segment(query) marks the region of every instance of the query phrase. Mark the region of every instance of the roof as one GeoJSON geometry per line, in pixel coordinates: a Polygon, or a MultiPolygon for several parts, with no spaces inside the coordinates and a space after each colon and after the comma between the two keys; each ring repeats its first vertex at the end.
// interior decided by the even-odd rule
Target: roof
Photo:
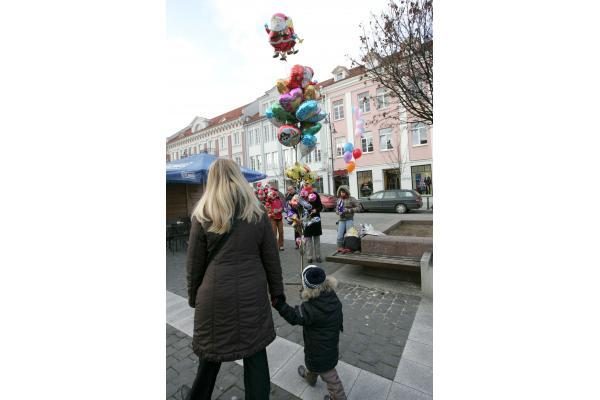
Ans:
{"type": "MultiPolygon", "coordinates": [[[[243,115],[243,110],[247,105],[247,104],[217,116],[210,119],[207,127],[202,130],[205,130],[217,126],[221,124],[233,121],[239,118],[243,115]]],[[[175,134],[167,138],[167,144],[171,143],[188,136],[192,135],[192,129],[190,124],[188,126],[175,134]]]]}
{"type": "Polygon", "coordinates": [[[365,73],[367,69],[363,66],[358,66],[348,70],[348,76],[347,76],[343,79],[338,81],[334,81],[334,78],[331,78],[325,81],[319,83],[320,87],[323,88],[331,85],[335,83],[341,82],[345,80],[365,73]]]}
{"type": "Polygon", "coordinates": [[[246,124],[254,122],[262,119],[265,118],[264,116],[257,112],[257,113],[248,118],[245,122],[246,124]]]}

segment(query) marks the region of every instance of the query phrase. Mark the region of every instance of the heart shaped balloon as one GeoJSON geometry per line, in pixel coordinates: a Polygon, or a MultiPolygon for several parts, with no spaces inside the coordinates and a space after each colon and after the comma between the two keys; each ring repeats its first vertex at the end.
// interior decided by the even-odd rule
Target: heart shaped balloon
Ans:
{"type": "Polygon", "coordinates": [[[280,121],[285,121],[289,123],[296,124],[297,120],[294,115],[288,112],[278,103],[274,103],[271,107],[271,112],[274,118],[280,121]]]}
{"type": "Polygon", "coordinates": [[[276,85],[277,89],[280,94],[288,93],[289,91],[289,90],[286,84],[286,81],[282,79],[280,79],[276,81],[276,85]]]}
{"type": "Polygon", "coordinates": [[[315,123],[313,126],[303,129],[303,134],[306,135],[314,135],[321,130],[322,126],[320,123],[315,123]]]}
{"type": "Polygon", "coordinates": [[[307,100],[317,100],[321,97],[318,91],[314,85],[308,85],[308,86],[304,88],[304,99],[307,100]]]}
{"type": "Polygon", "coordinates": [[[298,107],[303,101],[303,96],[302,89],[296,88],[288,93],[282,94],[279,99],[279,102],[283,108],[287,111],[291,113],[295,112],[298,107]]]}
{"type": "Polygon", "coordinates": [[[317,141],[316,137],[312,135],[308,134],[309,135],[305,134],[302,137],[302,143],[309,148],[313,148],[316,145],[317,141]]]}
{"type": "Polygon", "coordinates": [[[312,117],[321,112],[318,102],[314,100],[309,100],[302,103],[298,108],[296,112],[296,117],[299,121],[303,121],[307,120],[312,117]]]}
{"type": "Polygon", "coordinates": [[[310,117],[305,120],[307,122],[311,122],[315,123],[322,120],[326,118],[327,114],[323,111],[321,111],[310,117]]]}

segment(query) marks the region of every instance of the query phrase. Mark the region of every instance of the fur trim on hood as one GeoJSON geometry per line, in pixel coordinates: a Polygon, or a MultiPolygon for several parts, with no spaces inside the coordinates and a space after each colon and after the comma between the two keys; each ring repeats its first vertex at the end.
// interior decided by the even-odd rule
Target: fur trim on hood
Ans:
{"type": "Polygon", "coordinates": [[[337,192],[337,196],[335,197],[340,197],[340,193],[342,189],[343,190],[348,194],[348,197],[350,197],[350,190],[348,186],[346,185],[342,185],[338,187],[337,192]]]}
{"type": "Polygon", "coordinates": [[[306,301],[320,296],[322,292],[335,291],[338,283],[336,278],[332,277],[333,276],[328,276],[324,282],[317,288],[312,289],[304,287],[301,293],[301,298],[306,301]]]}

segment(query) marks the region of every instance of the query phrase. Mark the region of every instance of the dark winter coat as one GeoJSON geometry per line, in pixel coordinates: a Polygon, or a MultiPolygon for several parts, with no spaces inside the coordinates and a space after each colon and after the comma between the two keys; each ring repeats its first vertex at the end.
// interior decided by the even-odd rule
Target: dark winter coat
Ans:
{"type": "MultiPolygon", "coordinates": [[[[303,335],[306,367],[309,371],[319,373],[331,370],[337,365],[339,353],[339,334],[343,329],[343,320],[342,305],[335,292],[330,286],[335,286],[334,279],[328,277],[326,281],[326,287],[332,290],[322,290],[317,297],[312,298],[292,308],[283,301],[277,302],[275,306],[281,316],[291,325],[303,325],[303,335]]],[[[303,289],[310,291],[315,289],[303,289]]]]}
{"type": "MultiPolygon", "coordinates": [[[[318,236],[322,235],[322,226],[320,221],[312,224],[304,228],[304,236],[310,237],[314,236],[318,236]]],[[[323,207],[319,194],[315,191],[312,192],[316,194],[316,200],[310,203],[315,211],[316,209],[316,214],[311,214],[311,218],[316,217],[320,217],[320,213],[323,209],[323,207]]]]}
{"type": "Polygon", "coordinates": [[[195,308],[193,340],[192,344],[193,350],[200,358],[212,361],[231,361],[248,357],[266,348],[276,337],[272,317],[269,293],[273,296],[283,295],[284,291],[278,248],[269,219],[265,213],[258,222],[251,224],[237,219],[229,236],[211,262],[207,265],[208,249],[214,249],[220,235],[207,231],[208,225],[204,227],[193,217],[187,257],[187,280],[189,305],[195,308]]]}

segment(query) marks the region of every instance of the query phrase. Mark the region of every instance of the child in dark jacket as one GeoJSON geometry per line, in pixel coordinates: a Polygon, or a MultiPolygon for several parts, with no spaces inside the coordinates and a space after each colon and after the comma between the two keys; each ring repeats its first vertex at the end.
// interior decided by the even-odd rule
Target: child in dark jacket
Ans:
{"type": "Polygon", "coordinates": [[[292,308],[286,303],[284,295],[273,300],[274,306],[282,317],[292,325],[302,325],[305,348],[305,360],[306,366],[298,366],[298,372],[311,386],[315,385],[319,375],[326,384],[329,394],[325,396],[325,400],[345,400],[346,397],[342,383],[335,368],[338,362],[339,348],[339,334],[343,329],[343,320],[342,305],[335,292],[337,281],[332,277],[327,277],[323,269],[314,265],[309,265],[302,271],[303,289],[301,296],[304,302],[292,308]]]}

